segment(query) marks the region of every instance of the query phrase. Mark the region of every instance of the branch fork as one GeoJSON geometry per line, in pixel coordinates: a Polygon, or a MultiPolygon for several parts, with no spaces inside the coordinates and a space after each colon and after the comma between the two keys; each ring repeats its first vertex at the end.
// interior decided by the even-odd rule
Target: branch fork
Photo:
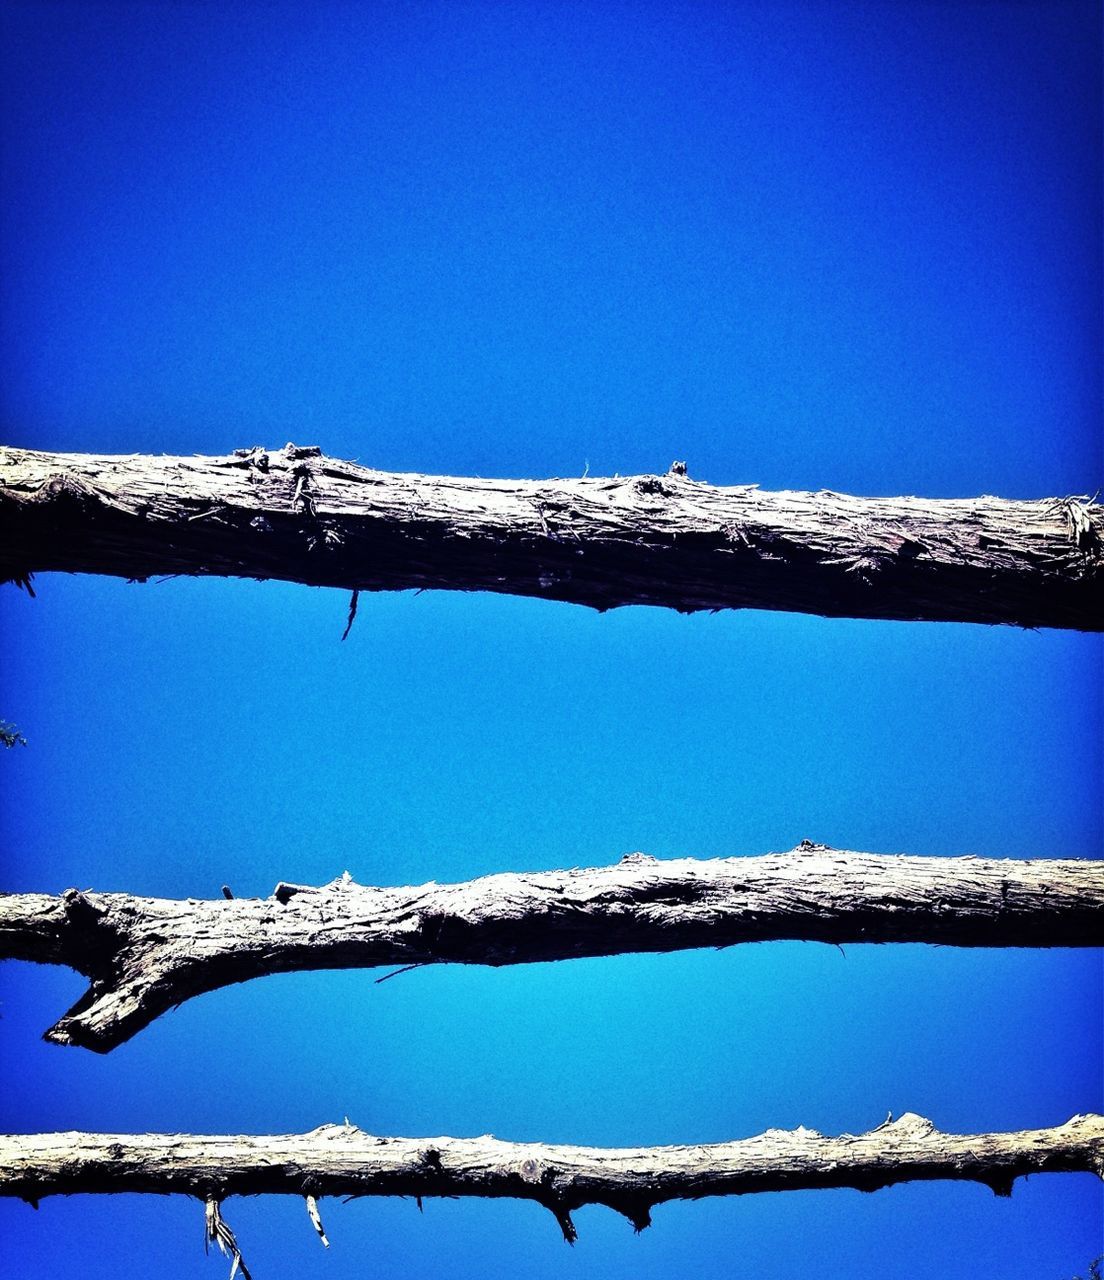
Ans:
{"type": "Polygon", "coordinates": [[[910,942],[972,946],[1099,946],[1104,944],[1104,862],[1049,859],[1028,860],[889,856],[843,851],[805,842],[789,853],[707,860],[660,860],[634,853],[611,866],[528,874],[504,873],[458,884],[393,887],[363,887],[346,875],[321,887],[280,883],[268,899],[174,900],[72,890],[58,897],[38,894],[0,895],[0,957],[68,965],[89,976],[89,990],[46,1034],[47,1040],[107,1052],[189,997],[230,984],[278,972],[386,966],[400,971],[433,963],[508,964],[796,939],[833,943],[910,942]]]}

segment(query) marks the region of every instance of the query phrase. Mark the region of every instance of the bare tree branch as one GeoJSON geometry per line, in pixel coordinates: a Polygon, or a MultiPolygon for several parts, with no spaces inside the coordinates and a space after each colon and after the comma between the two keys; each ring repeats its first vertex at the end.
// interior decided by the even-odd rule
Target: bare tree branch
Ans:
{"type": "Polygon", "coordinates": [[[507,1197],[534,1201],[552,1211],[568,1242],[576,1239],[571,1214],[585,1204],[603,1204],[626,1216],[638,1231],[649,1225],[652,1207],[665,1201],[754,1192],[849,1187],[869,1191],[902,1182],[946,1179],[980,1181],[1001,1196],[1010,1195],[1015,1178],[1039,1172],[1092,1172],[1104,1177],[1104,1117],[1081,1115],[1056,1128],[962,1136],[939,1132],[930,1121],[910,1113],[864,1134],[828,1137],[809,1129],[769,1130],[754,1138],[709,1145],[614,1149],[504,1142],[491,1137],[414,1139],[373,1137],[350,1125],[326,1125],[304,1135],[275,1136],[105,1135],[80,1132],[0,1136],[0,1194],[35,1202],[51,1194],[138,1192],[190,1194],[205,1202],[209,1235],[241,1258],[237,1242],[222,1222],[219,1205],[226,1196],[283,1193],[305,1196],[318,1234],[318,1196],[507,1197]]]}
{"type": "Polygon", "coordinates": [[[420,965],[445,962],[500,965],[632,952],[660,952],[774,939],[805,939],[832,943],[921,942],[971,946],[1095,946],[1104,944],[1104,862],[886,856],[838,851],[806,842],[790,853],[741,858],[661,861],[636,853],[607,868],[492,875],[462,884],[387,888],[361,887],[346,876],[320,888],[279,883],[270,899],[172,900],[70,890],[59,897],[37,894],[0,895],[0,957],[69,965],[90,977],[90,989],[45,1038],[107,1052],[169,1009],[194,995],[265,974],[303,970],[420,965]]]}
{"type": "Polygon", "coordinates": [[[651,604],[686,611],[752,607],[839,616],[967,621],[1104,630],[1104,511],[1090,499],[1066,498],[1020,501],[996,499],[857,498],[829,492],[762,492],[754,484],[722,488],[694,481],[678,463],[666,475],[517,482],[387,473],[324,457],[318,448],[289,445],[280,451],[242,450],[228,457],[121,457],[0,450],[0,578],[29,586],[32,573],[47,570],[100,573],[142,580],[159,575],[216,575],[280,579],[357,591],[426,588],[492,591],[581,603],[602,610],[626,604],[651,604]]]}

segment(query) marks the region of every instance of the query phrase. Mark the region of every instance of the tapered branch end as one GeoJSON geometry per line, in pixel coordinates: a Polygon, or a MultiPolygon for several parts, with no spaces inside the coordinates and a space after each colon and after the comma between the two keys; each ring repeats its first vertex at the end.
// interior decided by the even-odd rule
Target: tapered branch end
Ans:
{"type": "Polygon", "coordinates": [[[606,1201],[609,1207],[626,1218],[632,1226],[635,1233],[639,1234],[651,1225],[651,1203],[646,1200],[634,1197],[623,1197],[606,1201]]]}
{"type": "Polygon", "coordinates": [[[64,1046],[70,1046],[74,1043],[67,1026],[67,1019],[64,1018],[43,1033],[42,1040],[48,1043],[64,1046]]]}
{"type": "Polygon", "coordinates": [[[106,1033],[90,1026],[79,1017],[68,1014],[43,1033],[42,1038],[45,1042],[66,1047],[76,1047],[85,1048],[100,1054],[106,1054],[129,1037],[129,1033],[120,1035],[112,1029],[106,1033]]]}
{"type": "Polygon", "coordinates": [[[103,991],[91,986],[68,1012],[43,1034],[43,1040],[54,1045],[84,1047],[99,1053],[106,1053],[118,1042],[110,1033],[110,1027],[106,1036],[89,1019],[89,1013],[103,997],[103,991]]]}
{"type": "Polygon", "coordinates": [[[48,1043],[86,1048],[103,1055],[122,1044],[183,998],[166,979],[168,971],[148,966],[131,975],[114,974],[105,978],[94,978],[89,988],[80,998],[42,1037],[48,1043]]]}
{"type": "Polygon", "coordinates": [[[561,1230],[565,1242],[570,1245],[574,1245],[579,1237],[570,1212],[564,1205],[555,1201],[550,1201],[545,1205],[553,1214],[561,1230]]]}

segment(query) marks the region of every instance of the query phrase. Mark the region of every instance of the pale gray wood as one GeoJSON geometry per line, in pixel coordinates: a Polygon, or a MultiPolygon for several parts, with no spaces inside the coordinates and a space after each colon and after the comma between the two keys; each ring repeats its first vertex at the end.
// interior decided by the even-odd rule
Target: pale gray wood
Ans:
{"type": "Polygon", "coordinates": [[[106,1052],[188,997],[247,979],[277,972],[452,962],[498,965],[634,952],[657,952],[776,939],[806,939],[832,943],[919,942],[969,946],[1104,946],[1104,861],[911,857],[840,851],[807,842],[789,853],[707,860],[659,860],[635,853],[608,867],[492,875],[461,884],[370,888],[343,878],[321,887],[280,884],[269,899],[172,900],[71,890],[58,897],[39,894],[0,895],[0,957],[70,965],[90,977],[90,989],[45,1038],[106,1052]]]}
{"type": "Polygon", "coordinates": [[[306,1196],[461,1196],[529,1199],[553,1211],[568,1241],[576,1238],[571,1213],[585,1204],[603,1204],[625,1215],[638,1231],[649,1224],[652,1207],[671,1200],[770,1191],[848,1187],[868,1191],[903,1182],[945,1179],[979,1181],[999,1195],[1010,1195],[1015,1178],[1041,1172],[1089,1172],[1104,1176],[1104,1117],[1080,1115],[1060,1126],[1016,1132],[961,1135],[939,1132],[930,1121],[909,1113],[863,1134],[830,1137],[803,1127],[790,1131],[772,1129],[752,1138],[718,1144],[612,1149],[501,1141],[493,1137],[408,1139],[374,1137],[349,1124],[327,1125],[305,1134],[288,1136],[66,1133],[0,1136],[0,1194],[36,1201],[51,1194],[138,1192],[189,1194],[207,1202],[208,1230],[215,1239],[219,1204],[225,1196],[282,1193],[306,1196]]]}
{"type": "Polygon", "coordinates": [[[692,479],[680,463],[664,475],[524,481],[394,474],[324,457],[318,448],[289,445],[280,450],[246,449],[227,457],[97,456],[0,449],[0,578],[29,584],[34,572],[53,570],[107,574],[142,580],[158,575],[216,575],[280,579],[360,591],[417,588],[495,591],[585,604],[602,610],[626,604],[650,604],[690,611],[748,607],[872,618],[952,620],[1104,630],[1104,511],[1093,501],[1065,497],[1036,500],[860,498],[829,492],[763,492],[754,485],[715,487],[692,479]]]}

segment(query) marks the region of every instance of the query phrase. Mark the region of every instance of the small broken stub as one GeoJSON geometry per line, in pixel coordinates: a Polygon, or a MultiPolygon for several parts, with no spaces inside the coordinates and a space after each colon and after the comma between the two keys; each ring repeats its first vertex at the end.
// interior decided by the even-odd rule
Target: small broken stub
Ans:
{"type": "Polygon", "coordinates": [[[270,459],[268,451],[261,444],[250,448],[235,449],[234,457],[244,460],[245,464],[251,468],[264,472],[269,469],[270,459]]]}

